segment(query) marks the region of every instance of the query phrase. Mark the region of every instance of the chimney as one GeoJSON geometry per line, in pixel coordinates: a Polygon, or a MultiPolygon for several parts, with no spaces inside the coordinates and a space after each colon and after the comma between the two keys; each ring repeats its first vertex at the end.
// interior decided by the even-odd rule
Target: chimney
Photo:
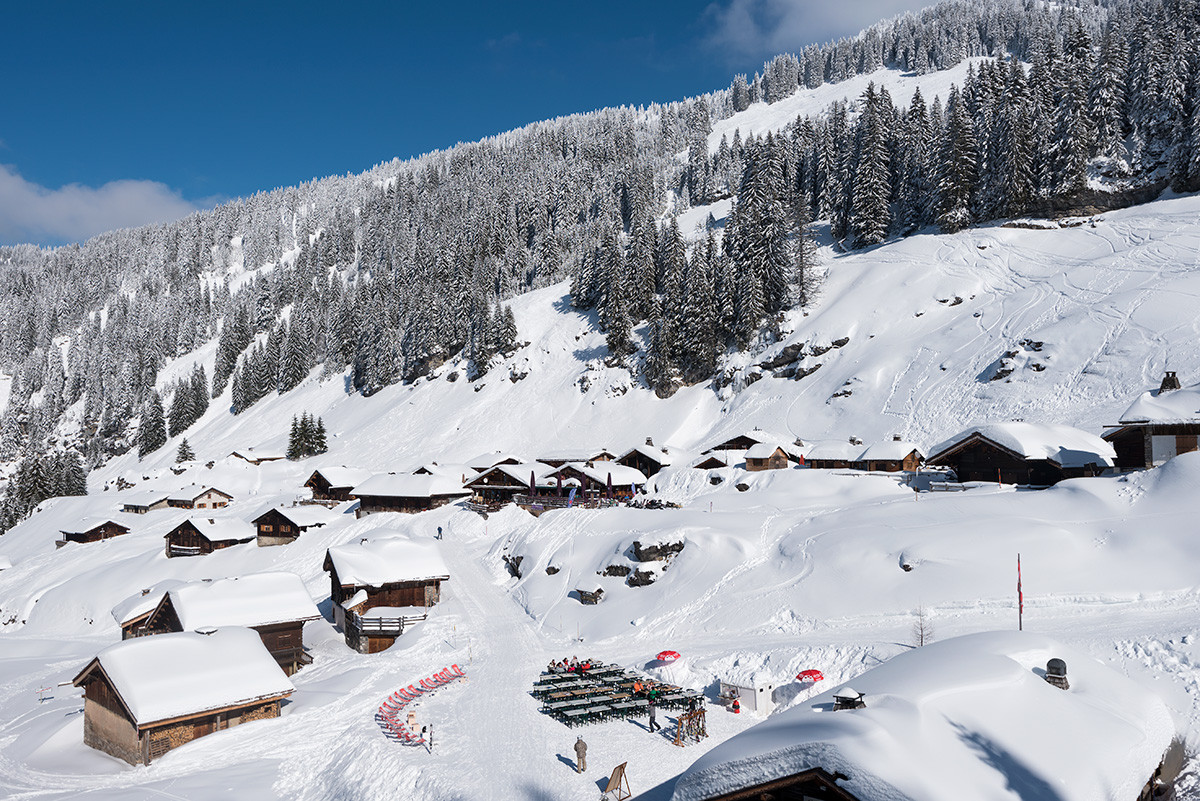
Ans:
{"type": "Polygon", "coordinates": [[[151,588],[145,588],[141,590],[141,595],[143,596],[147,595],[151,592],[151,588]]]}
{"type": "Polygon", "coordinates": [[[652,437],[647,436],[645,440],[645,445],[649,446],[653,446],[654,445],[652,437]]]}
{"type": "Polygon", "coordinates": [[[1052,658],[1047,662],[1045,681],[1064,690],[1069,690],[1069,685],[1066,670],[1066,665],[1064,660],[1057,658],[1052,658]]]}
{"type": "Polygon", "coordinates": [[[900,434],[893,434],[892,438],[893,442],[898,442],[902,441],[902,438],[900,434]]]}
{"type": "Polygon", "coordinates": [[[1174,371],[1166,371],[1162,380],[1159,390],[1160,394],[1175,390],[1179,390],[1181,386],[1174,371]]]}

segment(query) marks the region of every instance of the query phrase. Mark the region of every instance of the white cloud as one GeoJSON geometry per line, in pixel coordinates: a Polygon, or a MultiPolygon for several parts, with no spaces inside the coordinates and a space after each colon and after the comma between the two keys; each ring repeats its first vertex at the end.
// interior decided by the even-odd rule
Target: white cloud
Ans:
{"type": "Polygon", "coordinates": [[[179,219],[201,208],[166,185],[155,181],[133,180],[112,181],[96,188],[76,184],[50,189],[26,180],[12,166],[0,165],[0,242],[47,244],[81,241],[105,231],[179,219]]]}
{"type": "Polygon", "coordinates": [[[795,52],[809,44],[820,43],[855,34],[864,28],[908,10],[916,10],[928,5],[928,0],[859,0],[849,3],[815,2],[811,0],[731,0],[709,4],[704,13],[704,21],[711,30],[706,40],[710,46],[723,51],[731,61],[752,57],[765,59],[782,52],[795,52]]]}

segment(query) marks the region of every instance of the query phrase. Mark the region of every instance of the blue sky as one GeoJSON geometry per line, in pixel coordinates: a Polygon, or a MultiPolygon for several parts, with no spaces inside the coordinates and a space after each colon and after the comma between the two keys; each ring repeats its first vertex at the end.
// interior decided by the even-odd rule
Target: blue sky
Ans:
{"type": "Polygon", "coordinates": [[[609,106],[673,100],[726,86],[735,72],[753,73],[774,53],[848,35],[881,18],[926,5],[918,0],[863,0],[840,7],[803,0],[718,0],[714,2],[494,3],[236,3],[92,2],[8,4],[0,68],[0,243],[73,241],[116,227],[174,218],[222,200],[339,173],[358,172],[396,156],[404,158],[563,114],[609,106]]]}

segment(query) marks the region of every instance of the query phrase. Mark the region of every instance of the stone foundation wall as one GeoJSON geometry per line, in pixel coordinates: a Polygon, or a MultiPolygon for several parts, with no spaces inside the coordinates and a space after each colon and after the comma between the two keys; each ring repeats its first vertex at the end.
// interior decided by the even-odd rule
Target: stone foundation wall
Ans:
{"type": "Polygon", "coordinates": [[[84,744],[120,759],[132,765],[142,764],[141,743],[134,725],[122,716],[92,701],[85,701],[84,718],[84,744]]]}

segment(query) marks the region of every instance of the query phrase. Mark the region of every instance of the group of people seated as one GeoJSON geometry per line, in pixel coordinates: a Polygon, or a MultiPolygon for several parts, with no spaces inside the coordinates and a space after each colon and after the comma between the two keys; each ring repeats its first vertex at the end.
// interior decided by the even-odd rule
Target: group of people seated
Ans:
{"type": "Polygon", "coordinates": [[[660,696],[667,690],[667,686],[659,683],[650,678],[643,679],[635,679],[632,689],[633,696],[639,698],[644,698],[651,701],[657,701],[660,696]]]}
{"type": "Polygon", "coordinates": [[[564,658],[561,662],[551,661],[548,666],[547,672],[553,674],[578,673],[583,673],[591,669],[597,664],[592,661],[586,659],[581,661],[576,657],[564,658]]]}

